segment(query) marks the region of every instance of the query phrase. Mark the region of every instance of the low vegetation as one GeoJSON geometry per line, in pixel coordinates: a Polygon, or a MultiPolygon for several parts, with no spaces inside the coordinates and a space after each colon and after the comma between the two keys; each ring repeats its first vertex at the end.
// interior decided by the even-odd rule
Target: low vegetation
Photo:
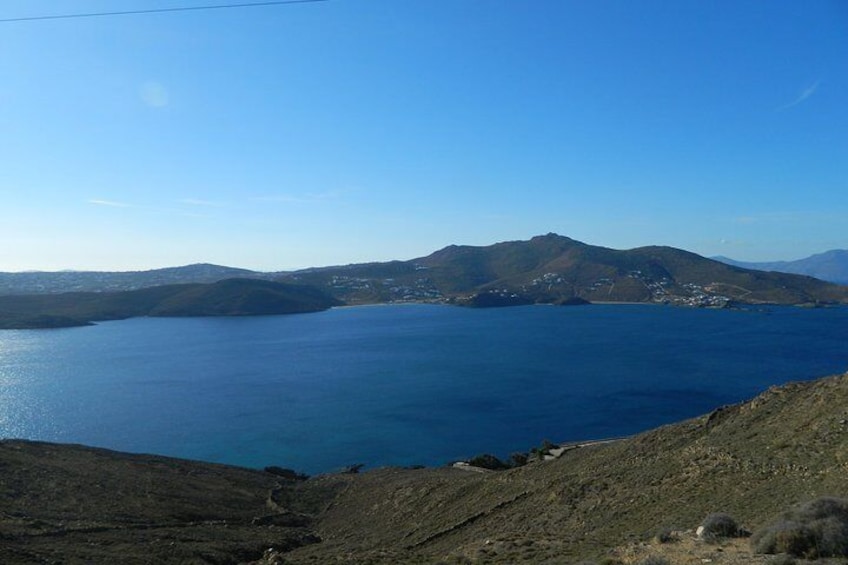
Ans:
{"type": "Polygon", "coordinates": [[[296,471],[288,468],[284,468],[277,466],[266,466],[263,470],[267,473],[269,473],[290,481],[304,481],[308,479],[308,475],[296,471]]]}
{"type": "Polygon", "coordinates": [[[751,540],[752,546],[758,553],[777,554],[782,553],[798,557],[813,559],[823,557],[848,557],[848,500],[828,497],[823,497],[794,507],[784,513],[776,520],[755,532],[751,540]]]}
{"type": "Polygon", "coordinates": [[[724,513],[710,513],[704,520],[699,527],[698,532],[700,537],[708,541],[717,541],[724,538],[745,537],[748,533],[741,529],[735,519],[728,514],[724,513]]]}
{"type": "Polygon", "coordinates": [[[511,465],[490,454],[480,454],[468,460],[467,463],[472,466],[495,471],[509,469],[511,465]]]}
{"type": "Polygon", "coordinates": [[[666,557],[662,556],[650,556],[638,562],[638,565],[673,565],[666,557]]]}

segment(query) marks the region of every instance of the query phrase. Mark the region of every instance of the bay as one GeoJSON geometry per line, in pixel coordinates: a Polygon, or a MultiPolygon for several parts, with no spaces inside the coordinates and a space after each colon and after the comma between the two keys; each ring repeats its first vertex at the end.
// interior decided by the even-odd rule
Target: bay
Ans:
{"type": "Polygon", "coordinates": [[[771,385],[845,372],[848,366],[848,309],[765,308],[752,310],[703,310],[640,305],[595,305],[587,307],[522,307],[475,310],[431,304],[339,308],[316,314],[239,318],[137,318],[78,329],[0,331],[0,437],[75,443],[255,467],[278,465],[310,473],[334,471],[350,464],[383,465],[438,465],[484,452],[502,456],[537,445],[544,439],[562,441],[621,436],[704,413],[722,405],[750,398],[771,385]]]}

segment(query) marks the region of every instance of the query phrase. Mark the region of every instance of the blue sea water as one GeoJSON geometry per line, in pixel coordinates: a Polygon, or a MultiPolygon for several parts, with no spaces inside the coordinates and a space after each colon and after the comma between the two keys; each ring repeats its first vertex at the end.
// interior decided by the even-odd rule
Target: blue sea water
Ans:
{"type": "Polygon", "coordinates": [[[438,465],[486,451],[502,456],[540,444],[541,440],[565,441],[625,435],[710,411],[717,406],[748,399],[773,384],[848,371],[848,309],[772,308],[748,311],[706,310],[634,305],[596,305],[588,307],[521,307],[479,310],[430,305],[339,308],[316,314],[243,318],[138,318],[77,329],[0,331],[0,436],[84,444],[257,467],[277,465],[312,473],[336,470],[349,464],[384,465],[438,465]]]}

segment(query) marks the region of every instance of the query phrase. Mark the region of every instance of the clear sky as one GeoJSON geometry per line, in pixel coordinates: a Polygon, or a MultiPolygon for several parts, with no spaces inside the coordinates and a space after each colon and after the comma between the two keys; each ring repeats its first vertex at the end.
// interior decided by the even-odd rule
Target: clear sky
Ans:
{"type": "MultiPolygon", "coordinates": [[[[834,248],[848,248],[848,5],[845,1],[330,0],[303,4],[96,18],[0,23],[0,270],[143,269],[202,262],[265,270],[420,257],[451,243],[481,245],[555,232],[592,244],[622,249],[655,244],[747,260],[793,259],[834,248]]],[[[219,4],[217,0],[2,0],[0,18],[219,4]]]]}

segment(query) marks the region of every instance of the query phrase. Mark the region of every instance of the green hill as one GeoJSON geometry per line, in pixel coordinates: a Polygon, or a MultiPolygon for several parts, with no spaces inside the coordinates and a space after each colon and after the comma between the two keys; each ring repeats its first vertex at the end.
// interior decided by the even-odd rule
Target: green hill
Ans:
{"type": "Polygon", "coordinates": [[[322,475],[305,481],[281,470],[272,473],[151,456],[123,454],[91,448],[7,440],[0,443],[0,563],[88,562],[157,563],[469,563],[574,563],[584,558],[608,555],[608,549],[643,540],[662,528],[693,529],[709,512],[728,512],[751,531],[765,524],[790,505],[823,495],[848,495],[848,374],[773,388],[750,401],[618,441],[574,446],[557,458],[499,472],[471,472],[451,467],[412,469],[387,468],[353,474],[322,475]]]}
{"type": "Polygon", "coordinates": [[[510,241],[482,247],[451,245],[428,256],[408,261],[357,265],[301,271],[286,275],[284,279],[318,285],[347,303],[367,303],[412,300],[442,301],[472,305],[501,305],[535,303],[560,303],[576,297],[590,301],[663,303],[696,306],[725,306],[732,303],[756,304],[761,303],[788,304],[848,303],[848,288],[804,276],[756,271],[735,267],[675,248],[654,246],[627,250],[616,250],[589,245],[554,233],[524,241],[510,241]]]}
{"type": "Polygon", "coordinates": [[[48,294],[16,296],[0,296],[0,328],[36,328],[86,325],[94,321],[114,320],[140,316],[242,316],[315,312],[341,304],[338,300],[313,287],[250,279],[228,279],[210,284],[169,285],[122,292],[48,294]]]}

